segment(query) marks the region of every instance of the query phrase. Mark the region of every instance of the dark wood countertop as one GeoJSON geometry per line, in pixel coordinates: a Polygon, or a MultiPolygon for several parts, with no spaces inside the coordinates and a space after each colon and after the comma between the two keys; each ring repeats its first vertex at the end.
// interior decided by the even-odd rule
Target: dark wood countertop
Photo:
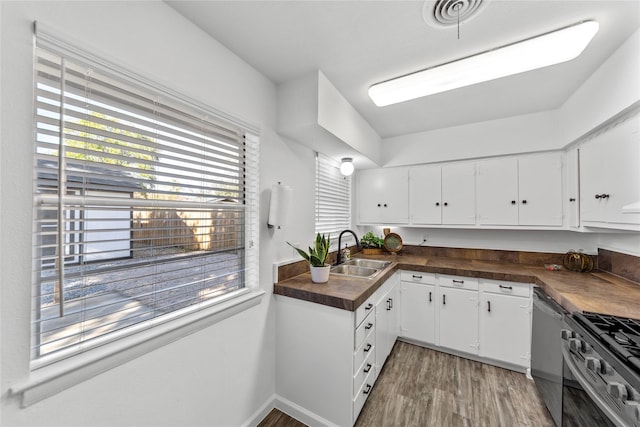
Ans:
{"type": "Polygon", "coordinates": [[[590,311],[605,314],[635,318],[640,318],[640,284],[611,274],[597,271],[589,273],[580,273],[563,270],[557,271],[548,271],[542,266],[538,266],[501,262],[405,254],[391,255],[359,255],[358,258],[389,260],[393,263],[380,274],[372,279],[364,279],[333,275],[327,284],[315,284],[311,282],[310,273],[304,273],[274,285],[274,293],[343,309],[353,311],[371,295],[397,270],[405,270],[435,273],[536,284],[568,311],[590,311]]]}

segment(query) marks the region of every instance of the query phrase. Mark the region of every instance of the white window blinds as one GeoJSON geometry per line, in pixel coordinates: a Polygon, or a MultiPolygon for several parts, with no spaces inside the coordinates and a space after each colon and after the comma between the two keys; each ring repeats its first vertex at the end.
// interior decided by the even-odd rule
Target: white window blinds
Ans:
{"type": "Polygon", "coordinates": [[[210,305],[243,292],[252,283],[257,283],[257,207],[258,171],[257,138],[238,126],[197,105],[168,93],[102,65],[38,40],[35,61],[35,89],[34,226],[32,360],[56,360],[210,305]]]}
{"type": "Polygon", "coordinates": [[[316,153],[316,216],[315,227],[317,233],[328,234],[337,242],[337,238],[340,232],[351,227],[351,182],[350,177],[343,176],[340,172],[338,163],[321,153],[316,153]]]}

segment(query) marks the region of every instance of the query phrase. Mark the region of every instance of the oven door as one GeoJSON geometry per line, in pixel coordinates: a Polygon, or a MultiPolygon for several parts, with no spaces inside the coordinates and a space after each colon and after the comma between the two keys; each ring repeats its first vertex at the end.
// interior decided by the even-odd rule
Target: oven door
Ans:
{"type": "Polygon", "coordinates": [[[585,366],[583,359],[570,351],[568,344],[565,340],[562,344],[563,362],[562,423],[562,427],[607,427],[612,426],[625,427],[629,425],[621,420],[615,412],[611,410],[602,393],[601,386],[595,382],[585,366]]]}

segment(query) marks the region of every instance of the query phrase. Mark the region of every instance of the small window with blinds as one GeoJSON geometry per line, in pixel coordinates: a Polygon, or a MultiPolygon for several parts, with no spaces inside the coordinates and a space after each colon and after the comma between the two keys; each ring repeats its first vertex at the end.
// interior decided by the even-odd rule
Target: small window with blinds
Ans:
{"type": "MultiPolygon", "coordinates": [[[[329,234],[332,238],[334,243],[337,243],[337,239],[340,232],[351,227],[351,179],[342,175],[339,169],[339,164],[332,159],[320,153],[316,153],[316,207],[315,211],[316,217],[315,223],[316,233],[329,234]]],[[[345,239],[350,235],[345,235],[345,239]]]]}
{"type": "Polygon", "coordinates": [[[35,112],[33,293],[32,361],[58,360],[230,298],[244,290],[256,267],[257,138],[196,105],[174,97],[132,77],[39,42],[35,58],[35,112]]]}

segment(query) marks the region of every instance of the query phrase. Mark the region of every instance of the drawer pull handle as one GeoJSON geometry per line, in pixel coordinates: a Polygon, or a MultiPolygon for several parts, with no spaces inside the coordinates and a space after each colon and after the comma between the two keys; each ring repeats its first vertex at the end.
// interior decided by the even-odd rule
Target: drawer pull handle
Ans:
{"type": "Polygon", "coordinates": [[[367,330],[371,329],[373,325],[372,323],[368,323],[365,327],[365,330],[367,330]]]}
{"type": "Polygon", "coordinates": [[[453,283],[457,283],[462,284],[464,283],[464,280],[457,280],[455,279],[454,278],[453,283]]]}
{"type": "Polygon", "coordinates": [[[367,343],[367,345],[364,349],[364,352],[369,352],[371,350],[372,346],[370,343],[367,343]]]}
{"type": "Polygon", "coordinates": [[[365,310],[369,310],[373,308],[373,304],[369,303],[365,308],[365,310]]]}
{"type": "Polygon", "coordinates": [[[446,305],[446,294],[443,294],[443,305],[446,305]]]}
{"type": "Polygon", "coordinates": [[[499,285],[499,288],[502,289],[512,290],[512,286],[504,285],[499,285]]]}
{"type": "Polygon", "coordinates": [[[413,279],[422,279],[423,276],[421,275],[412,275],[413,279]]]}
{"type": "Polygon", "coordinates": [[[368,395],[371,390],[372,386],[369,384],[367,384],[367,385],[363,391],[363,394],[368,395]]]}
{"type": "Polygon", "coordinates": [[[367,373],[371,370],[372,366],[372,365],[368,363],[362,372],[367,373]]]}
{"type": "Polygon", "coordinates": [[[490,311],[491,313],[491,305],[490,301],[487,301],[488,309],[487,307],[489,313],[490,311]]]}
{"type": "Polygon", "coordinates": [[[430,290],[429,295],[429,302],[432,302],[432,293],[430,290]]]}

